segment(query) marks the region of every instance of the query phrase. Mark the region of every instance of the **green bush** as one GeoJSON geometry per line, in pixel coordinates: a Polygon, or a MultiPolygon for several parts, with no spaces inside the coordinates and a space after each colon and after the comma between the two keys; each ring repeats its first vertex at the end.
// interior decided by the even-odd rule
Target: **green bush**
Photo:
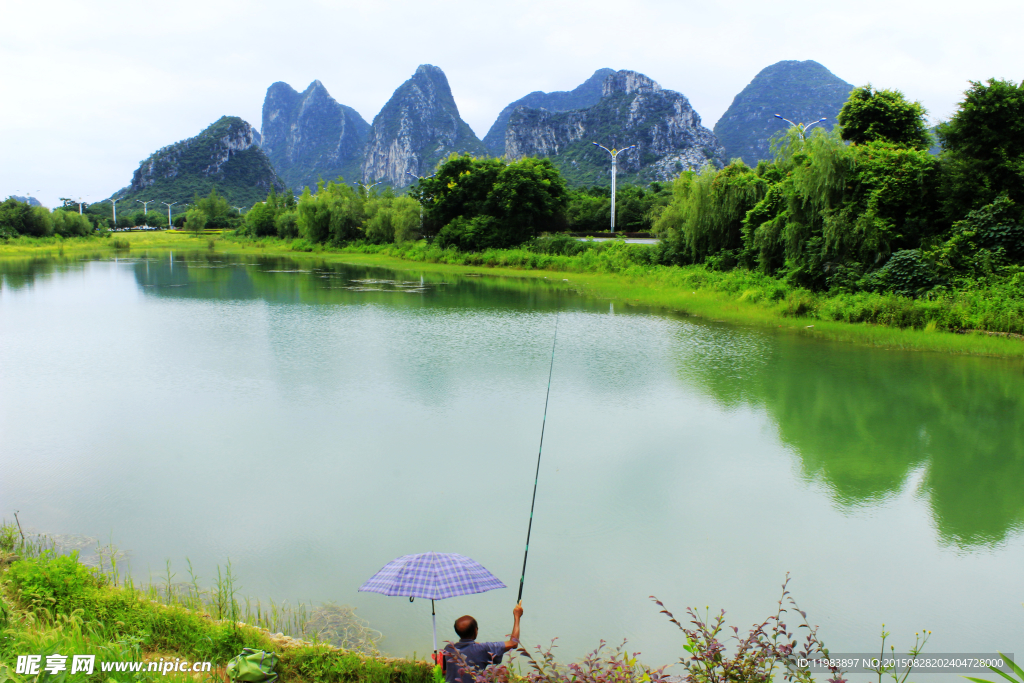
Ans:
{"type": "Polygon", "coordinates": [[[890,291],[898,295],[910,297],[918,297],[938,285],[940,281],[933,264],[924,259],[920,250],[902,250],[893,254],[883,267],[870,276],[869,280],[879,289],[883,291],[890,291]]]}
{"type": "Polygon", "coordinates": [[[14,587],[18,592],[21,599],[30,603],[51,599],[60,602],[79,599],[89,589],[94,589],[102,585],[102,581],[92,570],[78,562],[76,552],[70,556],[58,556],[49,551],[36,558],[24,559],[12,563],[9,572],[14,587]]]}

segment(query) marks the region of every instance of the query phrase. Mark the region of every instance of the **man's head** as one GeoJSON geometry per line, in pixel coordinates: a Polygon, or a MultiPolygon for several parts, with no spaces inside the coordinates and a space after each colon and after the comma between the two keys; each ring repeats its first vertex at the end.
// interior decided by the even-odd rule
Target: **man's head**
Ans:
{"type": "Polygon", "coordinates": [[[476,620],[472,616],[464,615],[456,620],[454,626],[456,633],[463,639],[472,640],[477,637],[478,627],[476,620]]]}

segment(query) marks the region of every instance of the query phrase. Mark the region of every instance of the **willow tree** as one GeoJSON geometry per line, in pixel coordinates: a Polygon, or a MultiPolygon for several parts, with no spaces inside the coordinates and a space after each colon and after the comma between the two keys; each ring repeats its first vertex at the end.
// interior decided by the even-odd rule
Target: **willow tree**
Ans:
{"type": "Polygon", "coordinates": [[[684,254],[691,262],[704,262],[710,257],[716,256],[723,259],[722,265],[729,267],[735,262],[736,252],[742,245],[742,223],[747,212],[763,199],[767,191],[768,183],[742,162],[737,160],[720,171],[709,164],[699,173],[687,172],[677,177],[673,184],[671,201],[660,214],[654,224],[654,231],[675,250],[684,254]]]}

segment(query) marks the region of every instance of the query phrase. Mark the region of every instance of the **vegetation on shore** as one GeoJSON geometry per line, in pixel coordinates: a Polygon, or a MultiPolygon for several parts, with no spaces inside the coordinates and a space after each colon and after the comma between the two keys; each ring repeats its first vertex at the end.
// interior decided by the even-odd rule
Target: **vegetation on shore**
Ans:
{"type": "Polygon", "coordinates": [[[990,334],[985,328],[1006,319],[1019,326],[1023,317],[1021,300],[978,292],[937,302],[883,293],[842,294],[834,296],[797,287],[769,275],[742,270],[718,271],[700,265],[666,266],[650,263],[650,252],[658,247],[617,241],[580,241],[564,236],[543,237],[521,248],[465,252],[437,247],[424,241],[379,245],[356,243],[334,248],[301,240],[254,239],[235,236],[217,242],[217,249],[227,252],[274,254],[379,265],[399,270],[422,268],[476,271],[483,267],[495,275],[566,280],[565,286],[584,295],[667,309],[713,320],[795,331],[819,338],[891,348],[1024,358],[1024,342],[1009,333],[990,334]],[[953,323],[947,327],[939,323],[944,320],[953,323]]]}
{"type": "Polygon", "coordinates": [[[375,647],[380,635],[356,618],[350,609],[330,605],[316,610],[288,609],[272,603],[268,607],[237,596],[230,568],[218,575],[215,588],[202,589],[195,576],[183,587],[168,567],[165,584],[139,587],[117,566],[116,551],[100,552],[100,567],[90,567],[79,561],[78,553],[62,554],[45,538],[22,536],[19,525],[0,524],[0,681],[61,681],[69,678],[69,671],[32,675],[18,674],[14,665],[18,655],[42,655],[44,667],[47,655],[95,655],[94,673],[70,676],[76,680],[96,682],[154,680],[187,681],[222,681],[227,662],[247,647],[276,653],[280,659],[278,670],[284,681],[305,681],[395,683],[431,683],[434,675],[428,662],[381,657],[375,647]],[[210,673],[101,671],[100,662],[173,662],[178,660],[213,663],[210,673]],[[277,632],[291,632],[296,638],[277,632]]]}
{"type": "Polygon", "coordinates": [[[648,262],[651,246],[614,242],[578,241],[564,236],[544,237],[522,248],[468,252],[439,248],[424,241],[387,244],[352,243],[340,247],[269,237],[259,239],[243,236],[196,237],[188,233],[125,233],[107,241],[96,238],[22,238],[0,245],[0,258],[28,259],[41,257],[104,258],[119,254],[139,256],[148,252],[212,250],[222,253],[257,254],[373,265],[400,270],[424,269],[458,272],[479,272],[482,267],[495,276],[551,280],[583,295],[666,309],[713,320],[791,331],[818,338],[889,348],[1017,358],[1024,357],[1024,344],[1011,330],[989,329],[1003,321],[1020,323],[1020,294],[985,290],[952,294],[942,301],[931,301],[880,293],[840,294],[836,296],[795,287],[773,276],[743,270],[719,271],[701,265],[663,266],[648,262]],[[941,319],[960,323],[961,327],[939,327],[941,319]]]}
{"type": "MultiPolygon", "coordinates": [[[[426,661],[382,657],[377,650],[375,634],[348,613],[333,621],[302,618],[288,622],[305,640],[293,639],[259,625],[278,626],[277,613],[253,611],[251,601],[239,602],[229,568],[211,591],[200,588],[195,577],[183,589],[168,566],[165,584],[141,588],[117,568],[117,552],[100,553],[100,567],[89,567],[79,560],[78,553],[60,554],[49,540],[37,536],[26,539],[20,525],[0,523],[0,681],[18,683],[76,680],[100,683],[154,680],[185,681],[226,681],[225,665],[246,647],[277,654],[279,681],[343,683],[442,683],[441,670],[426,661]],[[93,673],[47,670],[49,656],[66,665],[72,655],[95,656],[93,673]],[[148,671],[148,662],[212,663],[209,672],[148,671]],[[17,656],[40,655],[40,672],[32,675],[16,671],[17,656]],[[143,671],[116,670],[103,664],[147,662],[143,671]],[[320,637],[326,634],[342,647],[336,647],[320,637]]],[[[766,681],[780,675],[784,680],[811,683],[814,679],[807,662],[830,652],[790,595],[787,576],[776,611],[741,638],[739,630],[726,627],[724,610],[713,617],[688,608],[688,623],[679,622],[659,600],[654,602],[685,637],[682,679],[687,683],[711,683],[715,681],[766,681]],[[802,617],[793,628],[789,614],[802,617]]],[[[551,648],[519,649],[512,654],[523,658],[474,673],[474,683],[664,683],[666,667],[654,668],[644,665],[622,645],[611,651],[602,644],[581,660],[567,665],[557,662],[551,648]]],[[[830,682],[846,683],[845,673],[837,666],[829,668],[830,682]]],[[[900,679],[891,668],[878,670],[879,678],[889,672],[897,683],[900,679]]],[[[918,638],[910,653],[919,654],[925,641],[918,638]]]]}
{"type": "MultiPolygon", "coordinates": [[[[816,335],[879,345],[1020,357],[1024,351],[1024,221],[1023,166],[1024,87],[1008,81],[973,83],[954,118],[937,130],[944,149],[940,157],[931,156],[923,108],[896,91],[856,88],[831,132],[792,129],[775,142],[776,159],[751,169],[738,160],[724,168],[681,174],[670,186],[622,193],[633,227],[650,225],[662,239],[654,246],[582,242],[558,231],[597,224],[608,200],[599,193],[570,192],[550,161],[527,158],[512,162],[452,155],[403,197],[329,181],[297,198],[272,192],[240,219],[215,192],[188,210],[186,228],[199,237],[203,227],[238,227],[223,248],[366,255],[409,262],[588,274],[589,293],[652,304],[718,319],[815,330],[816,335]],[[942,332],[983,334],[993,339],[952,338],[942,332]],[[616,284],[593,285],[597,275],[618,277],[616,284]]],[[[8,199],[0,208],[0,224],[9,218],[21,237],[3,239],[0,255],[32,252],[32,247],[55,247],[58,254],[90,237],[74,237],[84,221],[60,210],[57,219],[8,199]]],[[[123,250],[138,244],[135,238],[111,240],[110,247],[123,250]]]]}

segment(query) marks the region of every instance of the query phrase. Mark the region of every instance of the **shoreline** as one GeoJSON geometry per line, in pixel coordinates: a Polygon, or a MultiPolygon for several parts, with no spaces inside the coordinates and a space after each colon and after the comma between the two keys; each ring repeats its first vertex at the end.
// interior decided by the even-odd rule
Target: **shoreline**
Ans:
{"type": "Polygon", "coordinates": [[[35,240],[36,244],[0,244],[0,259],[51,258],[88,254],[98,256],[137,256],[140,251],[211,251],[227,254],[260,254],[287,258],[383,267],[399,271],[427,271],[531,279],[564,279],[567,288],[578,294],[632,306],[648,306],[716,322],[744,325],[830,341],[858,344],[882,349],[993,357],[1007,359],[1024,359],[1024,341],[1016,334],[979,330],[958,333],[936,330],[891,327],[879,324],[839,322],[804,316],[787,315],[762,303],[745,300],[744,296],[688,284],[685,290],[653,273],[607,273],[481,265],[462,265],[416,260],[346,249],[325,249],[308,252],[291,250],[287,242],[273,243],[224,239],[219,236],[196,236],[180,233],[121,233],[118,238],[84,238],[35,240]],[[132,244],[130,249],[113,249],[113,240],[126,238],[132,244]]]}

